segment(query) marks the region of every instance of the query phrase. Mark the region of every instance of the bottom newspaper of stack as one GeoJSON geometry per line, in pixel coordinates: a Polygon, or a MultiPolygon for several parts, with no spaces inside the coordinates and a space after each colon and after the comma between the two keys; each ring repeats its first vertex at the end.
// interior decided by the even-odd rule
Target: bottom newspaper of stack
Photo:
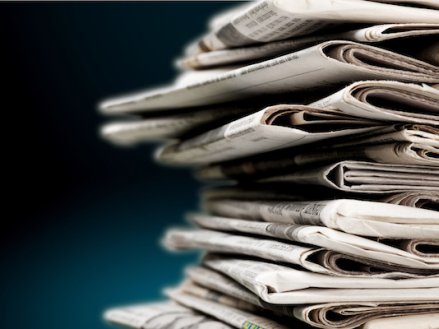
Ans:
{"type": "Polygon", "coordinates": [[[198,227],[194,229],[171,229],[164,238],[164,245],[173,250],[199,249],[206,251],[200,265],[186,269],[186,280],[177,288],[165,290],[170,301],[157,304],[138,305],[111,309],[104,316],[110,322],[129,327],[150,329],[167,328],[292,328],[361,328],[365,329],[388,328],[426,329],[439,328],[439,212],[382,202],[347,199],[312,201],[254,200],[218,194],[215,198],[203,197],[203,213],[189,215],[189,221],[198,227]]]}

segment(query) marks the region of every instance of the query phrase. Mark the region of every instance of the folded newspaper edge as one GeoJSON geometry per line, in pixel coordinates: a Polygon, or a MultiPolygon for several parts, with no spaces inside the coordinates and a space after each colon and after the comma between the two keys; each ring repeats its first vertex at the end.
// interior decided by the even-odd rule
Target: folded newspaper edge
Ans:
{"type": "Polygon", "coordinates": [[[331,164],[315,168],[294,170],[293,172],[277,176],[266,178],[259,180],[260,183],[305,184],[318,185],[337,190],[351,192],[377,194],[406,192],[411,190],[439,191],[439,179],[437,167],[428,166],[397,164],[378,163],[362,161],[342,161],[331,164]]]}
{"type": "Polygon", "coordinates": [[[264,301],[270,304],[278,304],[289,305],[337,302],[343,303],[366,302],[423,302],[438,301],[439,289],[432,284],[433,287],[414,287],[424,280],[431,279],[406,279],[402,280],[378,279],[357,279],[334,277],[310,272],[300,271],[280,265],[255,260],[236,258],[228,258],[216,256],[212,258],[208,257],[203,261],[204,265],[229,277],[241,284],[254,293],[264,301]],[[359,283],[349,283],[350,279],[359,283]],[[413,284],[412,288],[408,287],[413,284]]]}
{"type": "Polygon", "coordinates": [[[288,328],[273,320],[225,305],[181,292],[178,289],[174,290],[167,289],[166,293],[170,298],[178,303],[224,322],[232,327],[240,329],[243,328],[259,328],[282,329],[286,329],[288,328]]]}
{"type": "Polygon", "coordinates": [[[166,145],[158,150],[156,157],[158,161],[173,164],[184,165],[203,164],[213,162],[222,161],[273,150],[311,143],[326,139],[363,133],[380,129],[379,123],[369,120],[360,119],[330,110],[325,110],[299,105],[286,105],[272,106],[187,140],[166,145]]]}
{"type": "Polygon", "coordinates": [[[368,1],[334,0],[321,0],[315,1],[299,0],[292,2],[288,0],[261,0],[248,7],[237,11],[232,15],[222,19],[222,24],[196,42],[188,48],[190,54],[218,49],[233,48],[263,42],[270,42],[309,34],[329,27],[335,23],[347,23],[351,22],[362,23],[438,23],[439,13],[435,10],[368,1]],[[381,15],[376,15],[377,11],[381,15]]]}
{"type": "MultiPolygon", "coordinates": [[[[303,37],[294,38],[257,45],[239,48],[216,50],[217,51],[204,52],[178,59],[176,63],[177,66],[184,69],[202,69],[214,67],[261,60],[283,55],[283,54],[309,47],[318,43],[330,40],[347,40],[357,42],[374,43],[411,37],[412,38],[439,34],[439,24],[429,24],[407,23],[405,24],[389,24],[375,25],[360,29],[334,34],[315,35],[303,37]]],[[[435,60],[431,58],[433,50],[426,51],[424,55],[426,62],[435,60]]]]}
{"type": "MultiPolygon", "coordinates": [[[[439,262],[439,255],[425,252],[419,252],[419,245],[423,246],[420,250],[427,250],[432,249],[439,244],[439,240],[435,241],[431,240],[404,240],[399,247],[381,242],[342,232],[322,226],[294,225],[268,222],[262,222],[206,215],[202,214],[192,214],[189,218],[191,222],[205,229],[216,230],[228,232],[244,233],[261,236],[302,243],[334,251],[339,253],[354,256],[356,260],[367,259],[376,261],[387,264],[394,264],[417,268],[425,266],[425,264],[439,262]]],[[[409,272],[409,269],[403,269],[409,272]]],[[[373,263],[369,266],[373,267],[373,263]]]]}
{"type": "MultiPolygon", "coordinates": [[[[342,192],[333,194],[333,191],[324,189],[317,191],[314,189],[307,190],[303,189],[298,190],[281,188],[278,186],[271,186],[267,187],[263,184],[255,185],[242,184],[244,185],[217,186],[206,188],[201,191],[201,196],[202,202],[207,202],[211,200],[227,199],[244,200],[282,201],[299,201],[321,199],[332,197],[337,197],[342,198],[348,196],[342,192]]],[[[369,196],[361,196],[358,200],[372,201],[376,201],[417,208],[439,211],[439,192],[429,191],[422,191],[416,190],[414,191],[408,191],[379,197],[369,196]]]]}
{"type": "Polygon", "coordinates": [[[104,124],[101,128],[100,133],[101,137],[115,144],[123,146],[130,146],[142,142],[159,141],[165,139],[171,139],[180,137],[190,132],[201,128],[205,130],[214,125],[226,124],[226,122],[256,111],[256,109],[242,106],[236,107],[229,106],[220,108],[216,107],[193,111],[186,113],[169,114],[165,116],[140,118],[127,121],[120,120],[104,124]]]}
{"type": "Polygon", "coordinates": [[[288,224],[324,226],[350,234],[380,238],[399,239],[424,239],[437,240],[439,235],[439,213],[435,211],[385,203],[347,199],[339,199],[337,200],[315,201],[270,201],[230,200],[209,200],[203,204],[204,209],[209,213],[220,216],[288,224]]]}
{"type": "Polygon", "coordinates": [[[113,324],[130,328],[141,329],[176,329],[188,326],[194,329],[230,329],[233,328],[223,323],[207,317],[199,313],[170,301],[157,302],[121,307],[117,307],[107,310],[104,315],[105,320],[113,324]]]}
{"type": "Polygon", "coordinates": [[[438,125],[438,119],[437,112],[439,109],[439,91],[427,85],[419,85],[411,83],[403,83],[395,81],[358,81],[329,96],[311,104],[311,106],[337,110],[349,115],[376,120],[399,122],[419,123],[430,125],[438,125]],[[381,107],[382,102],[387,104],[381,107]]]}
{"type": "Polygon", "coordinates": [[[439,67],[397,53],[366,45],[352,42],[335,40],[322,43],[316,46],[269,60],[220,74],[213,78],[184,86],[165,88],[143,92],[116,98],[105,101],[100,104],[100,110],[105,114],[142,111],[175,110],[181,108],[208,105],[258,96],[291,92],[313,88],[332,87],[341,83],[372,79],[385,79],[412,82],[439,84],[439,67]]]}
{"type": "Polygon", "coordinates": [[[439,312],[439,305],[437,301],[423,302],[404,302],[382,303],[371,302],[353,303],[328,303],[309,305],[274,305],[265,303],[255,295],[237,282],[219,273],[204,267],[196,267],[187,269],[186,273],[190,280],[199,286],[206,288],[209,292],[204,291],[204,297],[209,298],[211,296],[220,300],[225,300],[225,297],[218,297],[218,292],[224,296],[229,296],[235,299],[234,305],[238,307],[244,302],[285,317],[294,317],[315,327],[322,328],[337,328],[350,329],[357,328],[361,325],[374,319],[392,316],[398,316],[410,314],[419,314],[426,313],[431,314],[439,312]],[[336,317],[332,316],[336,313],[336,317]]]}

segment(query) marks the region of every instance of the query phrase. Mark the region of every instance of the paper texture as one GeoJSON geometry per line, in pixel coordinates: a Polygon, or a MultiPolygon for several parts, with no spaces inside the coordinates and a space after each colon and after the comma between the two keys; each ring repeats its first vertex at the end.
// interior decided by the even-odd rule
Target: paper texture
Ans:
{"type": "Polygon", "coordinates": [[[233,327],[206,317],[187,308],[168,301],[164,302],[136,305],[127,307],[115,308],[106,311],[104,316],[105,320],[117,325],[130,328],[143,329],[179,329],[183,328],[200,329],[229,329],[233,327]]]}
{"type": "Polygon", "coordinates": [[[170,144],[160,149],[157,154],[157,160],[170,164],[189,165],[200,164],[228,160],[254,154],[315,142],[320,140],[361,133],[379,129],[376,122],[368,120],[357,120],[353,117],[335,113],[330,110],[324,111],[314,108],[298,105],[276,105],[234,121],[230,123],[187,140],[170,144]]]}
{"type": "MultiPolygon", "coordinates": [[[[426,24],[408,23],[406,24],[392,24],[376,25],[347,32],[332,34],[321,34],[278,41],[253,46],[249,46],[240,48],[224,49],[214,51],[198,53],[184,58],[177,61],[177,65],[184,69],[196,69],[235,64],[242,62],[252,62],[285,54],[290,52],[295,51],[329,40],[348,40],[357,42],[372,43],[382,42],[391,40],[417,37],[434,36],[439,34],[439,24],[426,24]]],[[[436,64],[432,59],[433,49],[418,53],[421,60],[436,64]]],[[[409,41],[416,42],[416,39],[409,41]]]]}
{"type": "Polygon", "coordinates": [[[313,47],[218,75],[214,78],[180,87],[163,88],[108,100],[101,103],[100,108],[104,114],[143,111],[174,110],[181,108],[208,105],[250,98],[256,96],[295,92],[311,88],[326,88],[348,82],[371,79],[384,79],[413,82],[421,82],[435,84],[439,84],[439,67],[392,52],[362,44],[346,41],[328,41],[313,47]]]}
{"type": "Polygon", "coordinates": [[[396,239],[426,239],[437,240],[439,235],[439,212],[423,209],[419,209],[398,205],[349,199],[339,199],[324,201],[249,201],[227,200],[212,200],[205,203],[204,208],[212,214],[220,216],[288,224],[321,226],[325,226],[333,229],[356,235],[396,239]]]}
{"type": "Polygon", "coordinates": [[[311,148],[291,149],[281,152],[257,155],[243,160],[238,160],[203,166],[196,171],[197,178],[204,180],[231,180],[249,181],[264,177],[277,176],[283,173],[290,173],[295,170],[299,170],[305,166],[310,166],[314,167],[328,163],[346,160],[372,160],[376,162],[416,165],[427,165],[438,166],[437,151],[439,144],[439,129],[435,127],[424,125],[397,124],[397,125],[388,126],[367,133],[352,135],[347,139],[338,139],[329,144],[315,145],[311,148]]]}
{"type": "Polygon", "coordinates": [[[115,144],[122,146],[129,146],[144,142],[159,141],[167,139],[172,139],[196,132],[200,130],[204,131],[250,113],[257,111],[251,107],[240,106],[232,107],[215,107],[207,108],[186,113],[172,114],[134,119],[122,121],[116,121],[105,124],[101,129],[100,133],[103,138],[115,144]]]}
{"type": "MultiPolygon", "coordinates": [[[[201,267],[188,269],[188,277],[198,285],[205,287],[212,296],[216,296],[218,291],[223,296],[230,296],[235,299],[235,305],[245,300],[255,306],[283,316],[294,317],[303,321],[314,327],[321,328],[338,328],[349,329],[357,328],[361,325],[380,318],[405,316],[408,314],[421,314],[426,313],[431,314],[439,311],[439,305],[437,301],[425,302],[405,302],[383,303],[366,302],[358,303],[327,303],[301,306],[289,305],[275,305],[266,303],[261,300],[255,295],[236,282],[214,271],[201,267]]],[[[222,300],[227,298],[221,297],[222,300]]]]}
{"type": "Polygon", "coordinates": [[[395,164],[382,164],[370,162],[352,161],[342,161],[326,166],[309,169],[297,170],[290,174],[262,179],[261,182],[303,184],[321,185],[329,188],[348,192],[369,193],[376,194],[405,192],[412,190],[432,191],[439,192],[438,170],[436,167],[395,164]]]}
{"type": "Polygon", "coordinates": [[[414,84],[400,83],[393,81],[361,81],[352,84],[338,92],[312,104],[314,106],[325,108],[335,109],[350,115],[378,120],[399,122],[422,123],[432,125],[438,125],[439,91],[426,85],[422,86],[414,84]]]}
{"type": "Polygon", "coordinates": [[[193,309],[217,319],[235,328],[241,329],[242,328],[256,328],[279,329],[286,329],[286,327],[272,320],[222,304],[184,293],[177,290],[169,290],[167,293],[171,298],[180,304],[193,309]]]}
{"type": "MultiPolygon", "coordinates": [[[[259,1],[239,12],[235,12],[233,16],[228,16],[220,26],[216,25],[214,30],[203,37],[197,42],[197,46],[189,47],[193,52],[236,47],[261,42],[269,42],[307,34],[327,28],[330,24],[354,22],[359,23],[437,23],[439,14],[436,10],[399,6],[369,1],[335,0],[314,0],[310,1],[300,0],[292,2],[287,0],[265,0],[259,1]],[[377,11],[381,15],[376,15],[377,11]]],[[[406,4],[413,4],[413,2],[406,2],[406,4]]]]}
{"type": "MultiPolygon", "coordinates": [[[[388,271],[397,271],[413,274],[439,274],[439,255],[438,251],[439,240],[409,240],[382,242],[369,239],[320,226],[292,225],[269,222],[263,222],[197,214],[191,214],[190,221],[203,228],[228,232],[252,234],[262,238],[263,236],[315,246],[334,251],[337,253],[322,252],[315,248],[315,253],[308,253],[309,257],[323,266],[337,271],[336,275],[362,275],[389,276],[388,271]],[[346,262],[347,266],[334,265],[341,261],[346,262]]],[[[403,277],[404,275],[394,273],[395,276],[403,277]]],[[[225,239],[222,244],[228,244],[225,239]]]]}
{"type": "Polygon", "coordinates": [[[292,268],[270,263],[247,259],[214,257],[213,259],[206,258],[204,265],[214,270],[224,274],[246,287],[266,302],[272,304],[305,304],[335,302],[345,303],[356,302],[425,302],[438,300],[439,290],[432,281],[436,278],[424,279],[407,279],[401,280],[361,278],[353,278],[335,277],[322,274],[296,270],[292,268]],[[432,283],[430,289],[428,282],[432,283]]]}

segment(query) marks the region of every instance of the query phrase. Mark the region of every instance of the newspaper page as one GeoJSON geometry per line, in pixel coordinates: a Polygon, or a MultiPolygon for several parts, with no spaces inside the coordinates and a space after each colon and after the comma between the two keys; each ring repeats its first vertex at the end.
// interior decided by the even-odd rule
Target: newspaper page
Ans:
{"type": "Polygon", "coordinates": [[[199,285],[195,282],[191,280],[187,280],[178,286],[178,291],[185,293],[205,299],[209,300],[225,305],[245,311],[250,312],[259,312],[263,311],[261,307],[258,307],[251,303],[246,302],[242,300],[215,290],[210,289],[201,285],[199,285]]]}
{"type": "Polygon", "coordinates": [[[104,316],[105,320],[113,324],[129,328],[142,329],[180,329],[184,327],[189,327],[193,329],[229,329],[233,328],[225,324],[209,318],[177,304],[173,302],[167,301],[165,302],[151,303],[111,309],[105,312],[104,316]]]}
{"type": "Polygon", "coordinates": [[[405,239],[438,240],[439,232],[439,213],[431,210],[413,208],[404,206],[384,203],[349,199],[337,199],[339,200],[316,201],[250,201],[228,200],[213,200],[206,202],[203,206],[210,213],[219,216],[289,224],[320,226],[324,226],[350,234],[380,238],[399,239],[405,239]]]}
{"type": "Polygon", "coordinates": [[[309,34],[327,28],[332,24],[351,23],[438,23],[439,13],[435,10],[412,7],[406,7],[368,1],[342,0],[299,0],[295,1],[281,0],[264,0],[255,2],[252,6],[233,16],[229,16],[229,20],[220,27],[216,26],[215,30],[210,32],[189,48],[193,52],[211,51],[217,49],[231,48],[263,42],[269,42],[309,34]],[[376,15],[377,11],[381,15],[376,15]]]}
{"type": "Polygon", "coordinates": [[[251,328],[282,329],[286,329],[286,327],[276,321],[225,305],[187,294],[177,290],[168,290],[167,293],[170,297],[170,298],[183,305],[217,319],[235,328],[241,329],[242,328],[251,328]]]}
{"type": "MultiPolygon", "coordinates": [[[[257,296],[237,282],[217,272],[202,266],[198,266],[196,267],[191,267],[186,269],[186,275],[190,280],[198,285],[210,289],[246,302],[248,304],[252,305],[258,309],[264,308],[264,304],[257,296]]],[[[292,312],[288,313],[292,315],[292,312]]]]}
{"type": "Polygon", "coordinates": [[[391,203],[396,204],[413,207],[420,208],[430,209],[432,210],[439,211],[439,192],[430,191],[424,192],[426,191],[408,191],[388,196],[382,199],[383,202],[391,203]]]}
{"type": "Polygon", "coordinates": [[[288,184],[307,184],[318,185],[333,189],[347,192],[368,193],[373,194],[396,193],[414,190],[432,191],[439,192],[439,169],[436,167],[413,165],[391,164],[379,163],[360,161],[342,161],[330,165],[316,168],[297,170],[290,174],[261,179],[260,182],[264,182],[288,184]]]}
{"type": "Polygon", "coordinates": [[[151,111],[174,110],[189,107],[209,105],[263,96],[302,91],[312,88],[322,89],[339,85],[348,82],[371,79],[382,79],[439,84],[439,67],[396,53],[367,45],[346,41],[339,41],[335,40],[322,43],[313,47],[265,61],[220,74],[213,78],[179,87],[162,88],[107,100],[100,104],[100,110],[105,114],[139,111],[151,111]]]}
{"type": "Polygon", "coordinates": [[[277,305],[268,304],[262,301],[256,296],[239,284],[221,274],[203,267],[199,267],[188,270],[188,276],[193,282],[216,292],[216,291],[239,300],[245,298],[255,305],[257,305],[274,313],[290,317],[294,317],[314,327],[323,328],[337,328],[350,329],[357,328],[361,325],[374,319],[392,316],[400,316],[410,314],[429,314],[439,311],[439,304],[437,301],[423,302],[410,302],[378,303],[374,302],[352,303],[327,303],[301,306],[277,305]]]}
{"type": "Polygon", "coordinates": [[[229,277],[246,287],[266,302],[272,304],[305,304],[335,302],[341,302],[345,303],[352,302],[421,302],[438,300],[439,290],[434,282],[437,278],[409,279],[400,280],[368,278],[355,278],[337,277],[302,271],[276,264],[247,259],[214,257],[204,259],[204,265],[229,277]]]}
{"type": "Polygon", "coordinates": [[[357,119],[351,116],[340,115],[330,110],[327,111],[300,105],[275,105],[262,110],[205,133],[183,141],[169,144],[160,149],[157,154],[157,159],[161,162],[180,165],[191,165],[222,161],[228,160],[254,154],[300,145],[312,143],[321,140],[343,136],[356,134],[379,129],[379,123],[368,120],[357,119]]]}
{"type": "Polygon", "coordinates": [[[401,329],[409,329],[413,328],[422,329],[434,329],[439,328],[439,313],[436,311],[435,313],[427,314],[415,315],[411,315],[396,317],[378,319],[372,320],[360,328],[362,329],[392,329],[396,328],[401,329]]]}
{"type": "Polygon", "coordinates": [[[196,170],[195,175],[199,180],[228,180],[249,181],[295,171],[310,165],[314,167],[346,160],[370,160],[381,163],[390,163],[406,165],[437,166],[439,149],[439,128],[423,125],[421,126],[406,126],[392,132],[379,134],[380,129],[376,131],[377,135],[364,136],[361,140],[357,135],[350,137],[348,142],[337,139],[327,144],[324,140],[321,145],[313,145],[312,149],[297,148],[266,154],[260,154],[253,157],[202,166],[196,170]]]}
{"type": "MultiPolygon", "coordinates": [[[[349,304],[341,303],[334,303],[318,304],[294,308],[295,316],[314,327],[321,328],[341,328],[345,329],[366,328],[370,322],[381,322],[382,318],[392,326],[376,327],[382,329],[387,328],[389,329],[400,328],[398,324],[401,318],[405,318],[410,315],[433,316],[439,312],[439,305],[437,301],[430,301],[432,302],[413,303],[408,302],[404,303],[373,303],[375,302],[349,304]]],[[[406,328],[418,328],[417,323],[412,323],[414,326],[406,328]]],[[[429,322],[431,325],[435,322],[429,322]]]]}
{"type": "MultiPolygon", "coordinates": [[[[400,39],[422,37],[439,35],[439,24],[429,24],[410,23],[406,24],[393,24],[375,25],[368,27],[347,32],[332,34],[324,34],[295,38],[239,48],[225,49],[200,53],[177,60],[176,65],[183,69],[203,69],[219,66],[230,65],[245,62],[255,62],[261,60],[283,55],[291,52],[300,50],[328,40],[348,40],[357,42],[374,43],[400,39]]],[[[424,55],[420,53],[420,59],[435,64],[431,59],[432,51],[427,50],[424,55]]]]}
{"type": "Polygon", "coordinates": [[[371,259],[323,249],[314,247],[304,247],[297,244],[280,242],[276,240],[265,239],[260,237],[256,238],[218,232],[201,230],[194,231],[180,230],[171,230],[166,234],[165,245],[169,248],[175,250],[201,249],[213,252],[244,255],[264,259],[268,261],[279,262],[292,265],[298,265],[310,271],[334,276],[349,277],[385,278],[400,279],[430,276],[439,276],[439,259],[434,257],[412,257],[405,259],[400,255],[384,254],[378,255],[387,260],[371,259]]]}
{"type": "Polygon", "coordinates": [[[360,81],[353,84],[332,95],[313,103],[312,106],[334,109],[350,115],[377,120],[400,122],[420,123],[430,125],[438,125],[438,119],[437,113],[439,109],[439,91],[426,85],[420,86],[415,84],[401,83],[393,81],[360,81]]]}
{"type": "MultiPolygon", "coordinates": [[[[340,192],[327,189],[322,189],[316,190],[312,185],[309,189],[304,188],[296,191],[289,188],[283,188],[277,185],[268,187],[263,184],[254,185],[250,184],[243,185],[221,186],[210,187],[202,190],[201,195],[202,202],[207,202],[211,200],[231,199],[240,200],[291,201],[300,201],[322,199],[331,197],[336,198],[344,198],[349,197],[349,193],[340,192]]],[[[359,196],[358,200],[371,201],[376,201],[417,208],[439,211],[439,192],[414,190],[382,196],[370,195],[363,195],[359,196]]]]}
{"type": "Polygon", "coordinates": [[[405,266],[404,271],[414,274],[439,274],[439,264],[436,270],[419,270],[430,268],[429,264],[439,263],[439,253],[437,252],[439,240],[398,240],[390,244],[383,243],[369,239],[320,226],[293,225],[269,222],[263,222],[197,214],[193,214],[189,217],[191,222],[205,229],[249,234],[302,243],[323,248],[337,252],[337,253],[318,252],[314,254],[320,254],[320,258],[328,267],[337,268],[339,272],[351,275],[356,261],[350,263],[351,257],[345,257],[346,254],[352,256],[361,263],[361,259],[376,261],[363,268],[362,272],[367,273],[373,272],[367,266],[373,268],[374,275],[379,272],[379,264],[393,264],[393,266],[383,266],[381,272],[399,269],[396,265],[405,266]],[[336,263],[342,259],[349,263],[349,269],[340,265],[336,266],[330,262],[336,263]]]}
{"type": "Polygon", "coordinates": [[[229,106],[227,107],[214,107],[197,110],[188,113],[170,114],[165,116],[141,118],[135,120],[125,121],[121,120],[104,124],[100,131],[101,136],[105,139],[117,145],[124,146],[130,146],[145,142],[158,141],[166,139],[172,139],[186,135],[190,132],[199,131],[204,131],[227,122],[256,111],[256,108],[242,106],[236,107],[229,106]]]}

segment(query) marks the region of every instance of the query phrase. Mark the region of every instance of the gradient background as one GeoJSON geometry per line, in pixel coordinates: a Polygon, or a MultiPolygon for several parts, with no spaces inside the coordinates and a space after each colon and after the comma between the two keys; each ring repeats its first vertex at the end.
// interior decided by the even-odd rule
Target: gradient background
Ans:
{"type": "Polygon", "coordinates": [[[161,249],[159,241],[166,227],[183,223],[182,214],[196,207],[198,186],[187,171],[160,167],[152,162],[151,156],[154,146],[145,146],[132,149],[120,149],[107,144],[98,137],[97,128],[104,120],[95,109],[98,101],[109,96],[169,82],[175,74],[172,63],[185,44],[205,30],[206,21],[213,13],[231,5],[224,2],[168,2],[161,3],[3,3],[0,7],[2,80],[7,83],[2,89],[3,176],[3,210],[1,234],[2,252],[2,328],[107,328],[101,319],[102,310],[111,306],[161,298],[161,287],[179,282],[184,265],[197,259],[196,254],[173,255],[161,249]]]}

